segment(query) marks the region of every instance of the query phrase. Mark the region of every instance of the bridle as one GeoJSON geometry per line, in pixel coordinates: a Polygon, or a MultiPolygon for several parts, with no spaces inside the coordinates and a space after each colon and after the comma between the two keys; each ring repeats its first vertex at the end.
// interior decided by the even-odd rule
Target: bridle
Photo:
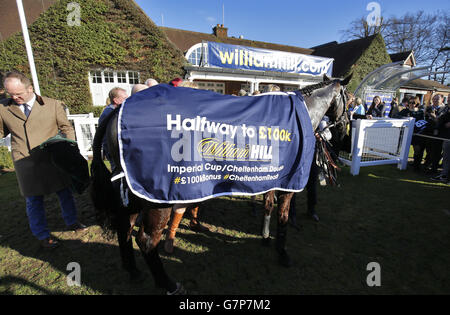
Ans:
{"type": "Polygon", "coordinates": [[[342,124],[346,124],[347,119],[346,112],[346,104],[347,100],[345,87],[342,87],[338,96],[336,96],[334,100],[335,104],[338,104],[338,100],[342,99],[343,106],[342,114],[333,121],[327,124],[321,131],[317,131],[315,134],[317,140],[316,143],[316,158],[318,165],[322,170],[326,178],[328,183],[332,185],[338,185],[337,180],[337,171],[341,170],[336,164],[333,159],[327,147],[332,147],[332,145],[324,136],[324,132],[328,129],[333,127],[337,127],[342,124]],[[338,97],[339,95],[339,99],[335,99],[338,97]]]}
{"type": "Polygon", "coordinates": [[[339,99],[342,99],[343,107],[342,114],[338,117],[332,122],[328,123],[324,128],[324,130],[332,127],[336,127],[340,125],[341,124],[345,124],[347,120],[346,109],[347,96],[346,95],[346,88],[347,87],[343,86],[340,91],[339,95],[335,97],[334,101],[337,105],[338,102],[337,97],[339,97],[339,99]]]}

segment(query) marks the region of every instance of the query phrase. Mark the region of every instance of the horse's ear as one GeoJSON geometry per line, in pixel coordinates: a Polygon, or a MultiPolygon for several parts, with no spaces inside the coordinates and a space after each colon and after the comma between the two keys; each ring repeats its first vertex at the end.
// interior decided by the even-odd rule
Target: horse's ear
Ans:
{"type": "Polygon", "coordinates": [[[330,79],[325,73],[323,76],[323,81],[325,82],[330,81],[330,79]]]}
{"type": "Polygon", "coordinates": [[[346,86],[350,81],[352,79],[353,73],[350,74],[350,75],[346,77],[343,81],[339,82],[342,84],[340,85],[346,86]]]}

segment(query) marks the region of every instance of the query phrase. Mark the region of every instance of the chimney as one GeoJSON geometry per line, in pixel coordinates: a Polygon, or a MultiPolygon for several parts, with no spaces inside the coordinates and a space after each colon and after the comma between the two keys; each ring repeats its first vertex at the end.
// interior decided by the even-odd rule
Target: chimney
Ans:
{"type": "Polygon", "coordinates": [[[228,36],[227,34],[228,28],[226,28],[222,25],[224,24],[217,24],[213,29],[213,33],[216,37],[221,38],[227,38],[228,36]]]}

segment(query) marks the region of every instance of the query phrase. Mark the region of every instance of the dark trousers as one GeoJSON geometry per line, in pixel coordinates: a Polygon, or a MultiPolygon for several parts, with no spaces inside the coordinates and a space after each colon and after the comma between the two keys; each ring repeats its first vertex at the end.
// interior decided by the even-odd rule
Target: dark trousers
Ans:
{"type": "MultiPolygon", "coordinates": [[[[26,198],[26,210],[29,221],[30,228],[34,236],[40,240],[42,240],[50,237],[50,232],[48,228],[47,223],[44,205],[44,196],[31,196],[26,198]]],[[[67,226],[77,223],[77,212],[74,199],[70,188],[66,188],[57,192],[62,212],[63,218],[67,226]]]]}
{"type": "Polygon", "coordinates": [[[431,171],[436,172],[440,161],[442,157],[442,145],[443,141],[442,140],[430,139],[430,153],[431,171]]]}

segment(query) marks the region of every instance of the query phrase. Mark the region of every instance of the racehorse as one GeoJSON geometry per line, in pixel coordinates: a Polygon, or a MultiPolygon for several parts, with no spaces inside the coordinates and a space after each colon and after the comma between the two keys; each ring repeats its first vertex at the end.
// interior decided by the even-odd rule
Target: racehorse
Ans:
{"type": "MultiPolygon", "coordinates": [[[[119,108],[117,108],[99,125],[93,141],[93,160],[91,166],[92,181],[91,196],[102,227],[117,231],[120,252],[124,269],[128,271],[134,277],[138,272],[134,258],[131,236],[138,214],[141,213],[142,221],[135,240],[153,276],[156,286],[167,290],[167,294],[182,294],[184,290],[181,284],[176,282],[168,276],[161,261],[158,251],[158,245],[161,239],[162,233],[170,217],[172,205],[168,204],[153,203],[140,198],[133,194],[129,193],[127,206],[123,206],[120,193],[127,184],[123,181],[114,179],[122,171],[119,154],[118,134],[117,129],[119,108]],[[106,136],[111,157],[117,166],[112,175],[103,162],[101,152],[102,140],[106,136]]],[[[304,88],[301,91],[304,96],[314,131],[325,113],[331,111],[330,117],[339,119],[338,113],[340,104],[337,100],[343,96],[343,86],[347,84],[350,78],[343,80],[330,80],[304,88]]],[[[294,193],[281,193],[278,200],[279,208],[279,215],[277,235],[277,248],[281,256],[288,257],[285,250],[287,221],[289,209],[289,203],[294,193]]]]}
{"type": "MultiPolygon", "coordinates": [[[[324,104],[320,105],[318,98],[321,92],[330,95],[328,90],[337,88],[333,85],[326,88],[321,86],[332,83],[326,77],[324,82],[313,86],[309,86],[301,90],[302,94],[306,94],[305,99],[310,114],[313,127],[317,128],[324,114],[329,118],[331,122],[324,129],[330,129],[332,136],[331,144],[333,151],[328,149],[329,145],[325,141],[320,131],[316,132],[316,136],[317,140],[315,153],[322,162],[321,167],[323,167],[329,181],[333,182],[336,176],[334,173],[337,167],[335,164],[335,156],[339,154],[339,150],[341,150],[349,121],[346,112],[347,94],[345,88],[352,76],[350,76],[344,80],[339,82],[340,87],[338,93],[331,98],[330,107],[323,113],[324,104]],[[318,110],[320,108],[322,112],[318,110]]],[[[278,216],[276,238],[276,243],[275,247],[279,255],[279,263],[286,267],[291,266],[291,260],[286,250],[287,230],[290,209],[293,205],[294,193],[277,191],[278,209],[278,216]]],[[[262,241],[266,247],[270,242],[270,221],[271,215],[274,209],[275,199],[275,191],[270,191],[264,195],[264,214],[262,232],[262,241]]],[[[315,212],[314,207],[316,203],[316,186],[319,167],[311,164],[311,170],[309,179],[307,185],[308,213],[314,217],[315,212]]],[[[317,160],[314,158],[313,163],[317,160]]]]}

